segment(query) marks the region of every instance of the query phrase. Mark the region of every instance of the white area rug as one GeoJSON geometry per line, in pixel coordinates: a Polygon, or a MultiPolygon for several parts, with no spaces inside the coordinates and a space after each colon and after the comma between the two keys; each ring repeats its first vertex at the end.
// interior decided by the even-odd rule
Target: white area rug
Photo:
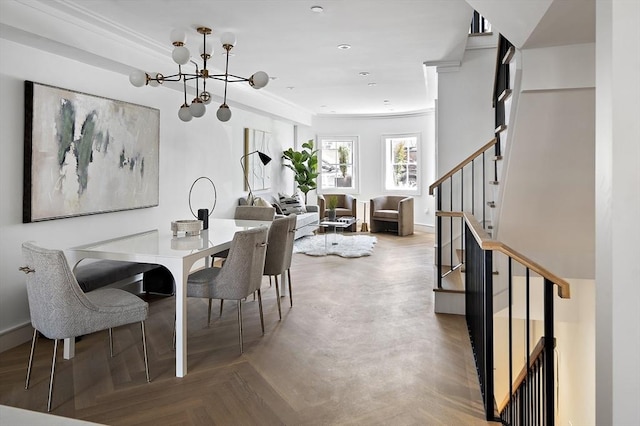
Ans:
{"type": "Polygon", "coordinates": [[[377,241],[376,237],[365,235],[348,235],[328,233],[319,235],[305,237],[295,240],[293,253],[302,253],[313,256],[337,255],[342,257],[351,258],[366,256],[371,255],[377,241]]]}

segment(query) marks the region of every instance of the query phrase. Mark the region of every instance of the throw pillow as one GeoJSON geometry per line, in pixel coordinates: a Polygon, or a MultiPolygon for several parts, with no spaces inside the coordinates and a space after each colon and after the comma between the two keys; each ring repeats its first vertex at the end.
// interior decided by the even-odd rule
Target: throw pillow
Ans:
{"type": "Polygon", "coordinates": [[[292,213],[306,213],[306,209],[303,203],[300,202],[300,198],[296,195],[290,196],[290,197],[283,194],[279,194],[279,203],[282,210],[283,214],[288,215],[292,213]]]}
{"type": "Polygon", "coordinates": [[[285,214],[283,212],[283,211],[278,203],[273,203],[272,205],[275,209],[276,210],[276,214],[281,215],[285,214]]]}
{"type": "Polygon", "coordinates": [[[260,197],[258,197],[254,199],[254,204],[252,205],[259,207],[272,207],[272,206],[269,202],[264,199],[260,197]]]}

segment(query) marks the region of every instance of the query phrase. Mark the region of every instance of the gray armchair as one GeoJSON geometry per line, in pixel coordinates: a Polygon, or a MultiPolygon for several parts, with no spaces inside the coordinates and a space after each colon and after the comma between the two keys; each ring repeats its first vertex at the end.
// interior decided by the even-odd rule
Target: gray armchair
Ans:
{"type": "Polygon", "coordinates": [[[410,235],[414,233],[414,200],[412,197],[398,196],[380,196],[370,200],[370,232],[394,231],[400,236],[410,235]]]}
{"type": "MultiPolygon", "coordinates": [[[[356,217],[357,205],[357,200],[352,195],[346,194],[322,194],[317,196],[318,202],[318,206],[321,220],[326,217],[328,217],[327,198],[333,196],[337,197],[336,217],[342,217],[347,216],[356,217]]],[[[355,232],[357,224],[355,223],[345,230],[355,232]]],[[[324,228],[320,227],[320,232],[323,232],[324,228]]]]}
{"type": "Polygon", "coordinates": [[[108,329],[111,356],[113,357],[112,328],[137,322],[142,324],[142,339],[146,378],[149,383],[149,376],[144,321],[148,315],[148,304],[136,296],[120,289],[98,289],[85,294],[77,282],[62,251],[41,248],[32,243],[28,242],[22,245],[22,252],[26,266],[19,268],[27,275],[26,282],[31,322],[34,329],[25,386],[28,390],[34,352],[39,332],[47,338],[54,340],[54,347],[47,405],[47,411],[51,411],[51,406],[58,341],[65,338],[72,338],[108,329]]]}
{"type": "Polygon", "coordinates": [[[202,269],[189,275],[187,286],[187,297],[197,297],[210,299],[228,299],[237,301],[239,329],[240,352],[243,353],[242,314],[242,299],[257,291],[258,297],[262,331],[264,334],[264,323],[260,287],[263,274],[266,253],[268,229],[266,226],[243,231],[236,232],[232,241],[228,257],[221,268],[209,267],[202,269]]]}
{"type": "Polygon", "coordinates": [[[269,230],[268,239],[268,244],[264,269],[264,275],[275,278],[275,285],[279,318],[282,319],[278,276],[288,272],[290,306],[292,306],[291,275],[290,270],[293,250],[296,221],[296,215],[292,214],[288,216],[274,220],[269,230]]]}

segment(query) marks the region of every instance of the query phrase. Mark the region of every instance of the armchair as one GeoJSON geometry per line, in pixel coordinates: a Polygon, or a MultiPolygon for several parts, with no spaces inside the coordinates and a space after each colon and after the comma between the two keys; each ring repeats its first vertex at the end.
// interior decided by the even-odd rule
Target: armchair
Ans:
{"type": "Polygon", "coordinates": [[[370,232],[374,233],[391,230],[397,231],[399,236],[404,236],[414,234],[414,201],[413,197],[396,196],[379,196],[370,200],[370,232]]]}
{"type": "MultiPolygon", "coordinates": [[[[321,220],[328,216],[328,210],[326,206],[327,204],[326,198],[333,196],[337,197],[338,202],[336,210],[336,216],[339,217],[349,216],[356,217],[357,201],[354,197],[348,194],[323,194],[317,196],[318,202],[318,207],[321,220]]],[[[356,223],[345,229],[354,232],[357,230],[357,224],[356,223]]],[[[320,228],[321,231],[324,228],[320,228]]]]}

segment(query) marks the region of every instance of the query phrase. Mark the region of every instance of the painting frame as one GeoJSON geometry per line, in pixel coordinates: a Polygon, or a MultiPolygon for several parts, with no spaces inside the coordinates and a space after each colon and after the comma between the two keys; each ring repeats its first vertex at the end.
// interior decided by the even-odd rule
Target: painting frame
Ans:
{"type": "Polygon", "coordinates": [[[272,137],[270,132],[248,128],[244,128],[244,154],[243,158],[244,164],[245,181],[244,186],[245,191],[253,190],[253,192],[271,190],[271,163],[264,165],[260,160],[259,155],[249,155],[257,151],[261,152],[273,158],[272,151],[272,137]]]}
{"type": "Polygon", "coordinates": [[[160,111],[154,108],[26,80],[24,94],[24,160],[23,183],[23,223],[27,223],[153,207],[159,206],[159,155],[160,111]]]}

